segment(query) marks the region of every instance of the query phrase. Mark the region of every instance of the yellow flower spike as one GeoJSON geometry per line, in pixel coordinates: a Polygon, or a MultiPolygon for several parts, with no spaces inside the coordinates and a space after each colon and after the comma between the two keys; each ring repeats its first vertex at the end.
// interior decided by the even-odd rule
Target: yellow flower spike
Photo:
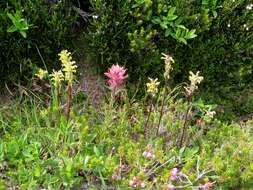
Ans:
{"type": "Polygon", "coordinates": [[[203,76],[199,76],[199,72],[198,70],[196,74],[194,74],[191,70],[190,73],[189,79],[191,83],[188,86],[184,87],[186,91],[186,95],[190,97],[193,93],[194,91],[198,89],[198,83],[199,85],[204,78],[203,76]]]}
{"type": "Polygon", "coordinates": [[[158,87],[160,83],[157,78],[155,79],[149,78],[150,82],[146,84],[147,86],[147,92],[151,94],[153,96],[155,96],[158,92],[158,87]]]}
{"type": "Polygon", "coordinates": [[[194,74],[191,70],[190,73],[189,79],[192,85],[194,85],[194,86],[201,83],[202,80],[204,79],[203,76],[199,76],[199,72],[198,70],[196,74],[194,74]]]}
{"type": "Polygon", "coordinates": [[[71,62],[72,60],[72,58],[71,53],[66,50],[62,50],[58,55],[60,56],[59,60],[63,63],[61,64],[64,64],[68,62],[71,62]]]}
{"type": "Polygon", "coordinates": [[[62,70],[64,71],[65,75],[65,80],[69,82],[70,83],[72,83],[74,78],[74,73],[76,73],[76,68],[78,67],[74,64],[77,62],[73,61],[69,61],[71,62],[65,62],[67,63],[63,64],[63,68],[62,70]]]}
{"type": "Polygon", "coordinates": [[[43,80],[41,79],[45,78],[45,76],[46,76],[48,72],[47,71],[40,68],[36,74],[34,75],[36,76],[40,79],[43,80]]]}
{"type": "Polygon", "coordinates": [[[53,83],[55,87],[59,87],[61,83],[64,79],[64,76],[61,70],[57,71],[54,71],[54,69],[52,74],[50,74],[50,76],[52,79],[53,83]]]}
{"type": "Polygon", "coordinates": [[[172,67],[172,63],[174,63],[174,59],[169,55],[165,55],[167,54],[162,53],[162,55],[161,59],[163,59],[165,63],[165,70],[164,75],[165,79],[169,80],[170,78],[170,73],[173,69],[172,67]]]}
{"type": "Polygon", "coordinates": [[[72,62],[72,58],[71,53],[66,50],[62,50],[58,55],[61,57],[59,58],[62,63],[63,70],[65,75],[65,80],[69,83],[71,84],[73,82],[74,78],[74,73],[76,73],[76,68],[78,67],[74,64],[77,62],[73,61],[72,62]]]}

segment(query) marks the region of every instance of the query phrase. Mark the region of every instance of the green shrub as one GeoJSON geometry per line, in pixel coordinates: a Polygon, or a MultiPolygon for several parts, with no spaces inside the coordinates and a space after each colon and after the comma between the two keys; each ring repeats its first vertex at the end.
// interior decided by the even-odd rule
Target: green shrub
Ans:
{"type": "Polygon", "coordinates": [[[252,61],[251,57],[252,47],[251,45],[253,41],[252,34],[252,24],[250,21],[252,18],[252,12],[247,8],[250,4],[245,1],[233,1],[228,0],[222,2],[218,0],[217,9],[217,17],[214,18],[210,24],[209,30],[200,34],[190,43],[188,47],[177,49],[175,52],[175,58],[181,66],[180,72],[177,74],[177,78],[183,79],[187,70],[193,70],[197,69],[201,71],[205,77],[205,93],[210,92],[213,100],[217,99],[217,93],[224,100],[230,100],[230,103],[234,101],[232,98],[234,94],[237,97],[239,92],[250,84],[252,84],[252,61]]]}
{"type": "Polygon", "coordinates": [[[72,10],[72,4],[70,0],[58,1],[38,1],[40,0],[32,1],[31,0],[25,1],[20,0],[16,1],[10,0],[5,2],[0,2],[0,40],[1,42],[0,47],[2,51],[0,53],[1,64],[0,71],[0,79],[2,83],[26,78],[29,79],[32,69],[35,65],[51,68],[56,66],[55,56],[55,52],[58,52],[62,48],[71,48],[71,40],[73,37],[72,31],[77,15],[72,10]],[[44,59],[46,65],[42,64],[44,59]]]}
{"type": "Polygon", "coordinates": [[[176,4],[161,0],[159,1],[149,1],[151,0],[141,1],[135,0],[121,1],[117,0],[105,2],[100,0],[99,1],[91,0],[91,8],[95,15],[90,24],[89,30],[84,35],[88,43],[88,52],[99,62],[102,71],[113,63],[117,63],[125,64],[131,74],[131,79],[135,80],[143,77],[150,72],[154,75],[160,72],[162,67],[160,62],[161,52],[163,52],[163,48],[159,48],[162,41],[166,41],[166,45],[170,45],[180,43],[186,43],[190,39],[196,37],[194,28],[190,26],[186,16],[179,15],[181,9],[178,9],[176,4]],[[187,29],[189,25],[191,29],[187,29]]]}
{"type": "Polygon", "coordinates": [[[108,65],[119,62],[126,65],[131,76],[132,81],[139,79],[145,80],[147,74],[150,76],[160,74],[163,68],[160,58],[162,52],[170,53],[175,60],[173,75],[176,83],[186,80],[189,70],[193,71],[200,70],[205,78],[203,92],[206,96],[206,100],[229,106],[234,101],[233,97],[239,93],[252,82],[252,45],[253,40],[252,35],[252,10],[250,10],[250,4],[242,0],[237,1],[229,0],[222,1],[212,0],[195,0],[191,1],[185,0],[163,1],[138,0],[120,1],[115,0],[106,2],[102,1],[91,1],[92,9],[96,16],[90,21],[89,31],[85,33],[85,37],[88,43],[87,51],[100,65],[103,72],[108,65]],[[187,39],[187,32],[177,30],[178,28],[192,33],[191,39],[187,39]]]}

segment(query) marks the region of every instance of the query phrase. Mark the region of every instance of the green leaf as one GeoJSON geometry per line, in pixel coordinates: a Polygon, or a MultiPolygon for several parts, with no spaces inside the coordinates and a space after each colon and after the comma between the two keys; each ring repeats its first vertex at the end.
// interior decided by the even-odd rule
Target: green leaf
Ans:
{"type": "Polygon", "coordinates": [[[135,0],[136,4],[133,5],[132,8],[135,8],[140,6],[145,3],[145,0],[135,0]]]}
{"type": "Polygon", "coordinates": [[[179,154],[181,157],[184,151],[185,151],[185,147],[183,147],[179,150],[179,154]]]}
{"type": "Polygon", "coordinates": [[[131,7],[134,8],[141,6],[138,4],[135,4],[131,7]]]}
{"type": "Polygon", "coordinates": [[[25,38],[27,37],[27,36],[26,32],[22,31],[19,31],[21,35],[25,38]]]}
{"type": "Polygon", "coordinates": [[[186,36],[187,39],[191,39],[197,37],[196,33],[195,35],[196,29],[193,29],[189,31],[186,36]]]}
{"type": "Polygon", "coordinates": [[[166,18],[167,21],[173,21],[177,19],[179,17],[176,15],[168,15],[166,18]]]}
{"type": "Polygon", "coordinates": [[[107,190],[108,189],[104,180],[104,178],[100,170],[99,171],[99,176],[103,186],[103,189],[107,190]]]}
{"type": "Polygon", "coordinates": [[[168,27],[166,22],[161,22],[160,25],[163,29],[167,29],[168,27]]]}
{"type": "Polygon", "coordinates": [[[185,38],[186,35],[188,31],[188,29],[182,29],[181,32],[181,37],[184,38],[185,38]]]}
{"type": "Polygon", "coordinates": [[[208,6],[209,4],[209,0],[202,0],[202,5],[204,6],[208,6]]]}
{"type": "Polygon", "coordinates": [[[14,16],[12,14],[8,13],[7,14],[7,15],[11,20],[13,23],[16,21],[14,16]]]}
{"type": "Polygon", "coordinates": [[[181,24],[177,25],[176,26],[176,27],[186,30],[188,29],[183,25],[179,25],[181,24]]]}
{"type": "Polygon", "coordinates": [[[212,12],[215,19],[218,15],[217,11],[213,10],[212,12]]]}
{"type": "Polygon", "coordinates": [[[169,28],[167,29],[166,29],[165,33],[165,37],[171,36],[173,33],[171,29],[169,28]]]}
{"type": "Polygon", "coordinates": [[[154,17],[153,16],[152,22],[155,24],[160,24],[161,22],[161,21],[160,17],[156,17],[158,16],[154,17]]]}
{"type": "Polygon", "coordinates": [[[35,178],[36,177],[40,177],[41,172],[41,168],[38,166],[37,166],[34,171],[35,178]]]}
{"type": "Polygon", "coordinates": [[[94,149],[94,154],[95,152],[96,156],[100,156],[100,152],[98,148],[95,146],[94,145],[93,151],[94,149]]]}
{"type": "Polygon", "coordinates": [[[84,163],[84,167],[86,167],[89,161],[89,155],[85,157],[84,163]]]}
{"type": "Polygon", "coordinates": [[[168,12],[168,16],[173,16],[176,10],[176,7],[171,7],[168,12]]]}
{"type": "Polygon", "coordinates": [[[187,44],[187,41],[183,38],[181,37],[177,39],[179,40],[179,41],[185,44],[187,44]]]}
{"type": "Polygon", "coordinates": [[[180,38],[182,31],[180,28],[177,28],[176,33],[176,37],[179,38],[180,38]]]}
{"type": "Polygon", "coordinates": [[[7,32],[10,33],[12,33],[18,30],[15,26],[10,26],[12,27],[8,28],[7,32]]]}
{"type": "Polygon", "coordinates": [[[178,25],[179,25],[183,22],[183,18],[181,17],[180,17],[174,22],[176,27],[178,25]]]}

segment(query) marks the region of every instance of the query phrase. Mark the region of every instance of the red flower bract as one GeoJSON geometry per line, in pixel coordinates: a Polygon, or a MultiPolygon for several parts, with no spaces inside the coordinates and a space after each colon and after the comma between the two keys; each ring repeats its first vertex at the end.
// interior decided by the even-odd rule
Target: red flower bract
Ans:
{"type": "Polygon", "coordinates": [[[107,82],[109,86],[112,89],[110,90],[115,90],[121,87],[124,81],[128,76],[126,73],[126,69],[123,68],[125,67],[122,67],[117,64],[118,65],[112,65],[110,69],[109,68],[108,72],[104,73],[108,78],[108,81],[107,82]]]}

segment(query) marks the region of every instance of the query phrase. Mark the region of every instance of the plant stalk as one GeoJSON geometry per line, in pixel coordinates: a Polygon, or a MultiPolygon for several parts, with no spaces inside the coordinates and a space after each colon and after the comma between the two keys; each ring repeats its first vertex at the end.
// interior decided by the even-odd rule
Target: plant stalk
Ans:
{"type": "Polygon", "coordinates": [[[187,129],[187,123],[189,114],[192,108],[191,101],[191,97],[189,97],[188,102],[190,104],[185,114],[185,120],[184,121],[182,134],[180,140],[179,145],[180,149],[182,147],[185,136],[187,129]]]}
{"type": "Polygon", "coordinates": [[[69,82],[68,87],[67,92],[68,90],[67,95],[68,93],[67,102],[66,115],[67,121],[69,121],[70,115],[71,106],[72,102],[72,86],[69,82]]]}
{"type": "Polygon", "coordinates": [[[157,127],[156,136],[158,135],[160,129],[160,125],[163,114],[164,106],[165,101],[167,92],[167,88],[165,87],[164,95],[163,96],[162,103],[161,107],[160,114],[157,127]]]}
{"type": "Polygon", "coordinates": [[[148,114],[147,119],[144,125],[144,136],[146,140],[147,134],[147,132],[148,126],[147,126],[149,121],[152,110],[152,103],[150,103],[148,114]]]}
{"type": "Polygon", "coordinates": [[[116,90],[117,89],[113,88],[111,90],[111,98],[109,104],[110,102],[109,106],[110,104],[110,109],[113,110],[114,110],[113,107],[114,109],[114,105],[116,98],[116,90]]]}

